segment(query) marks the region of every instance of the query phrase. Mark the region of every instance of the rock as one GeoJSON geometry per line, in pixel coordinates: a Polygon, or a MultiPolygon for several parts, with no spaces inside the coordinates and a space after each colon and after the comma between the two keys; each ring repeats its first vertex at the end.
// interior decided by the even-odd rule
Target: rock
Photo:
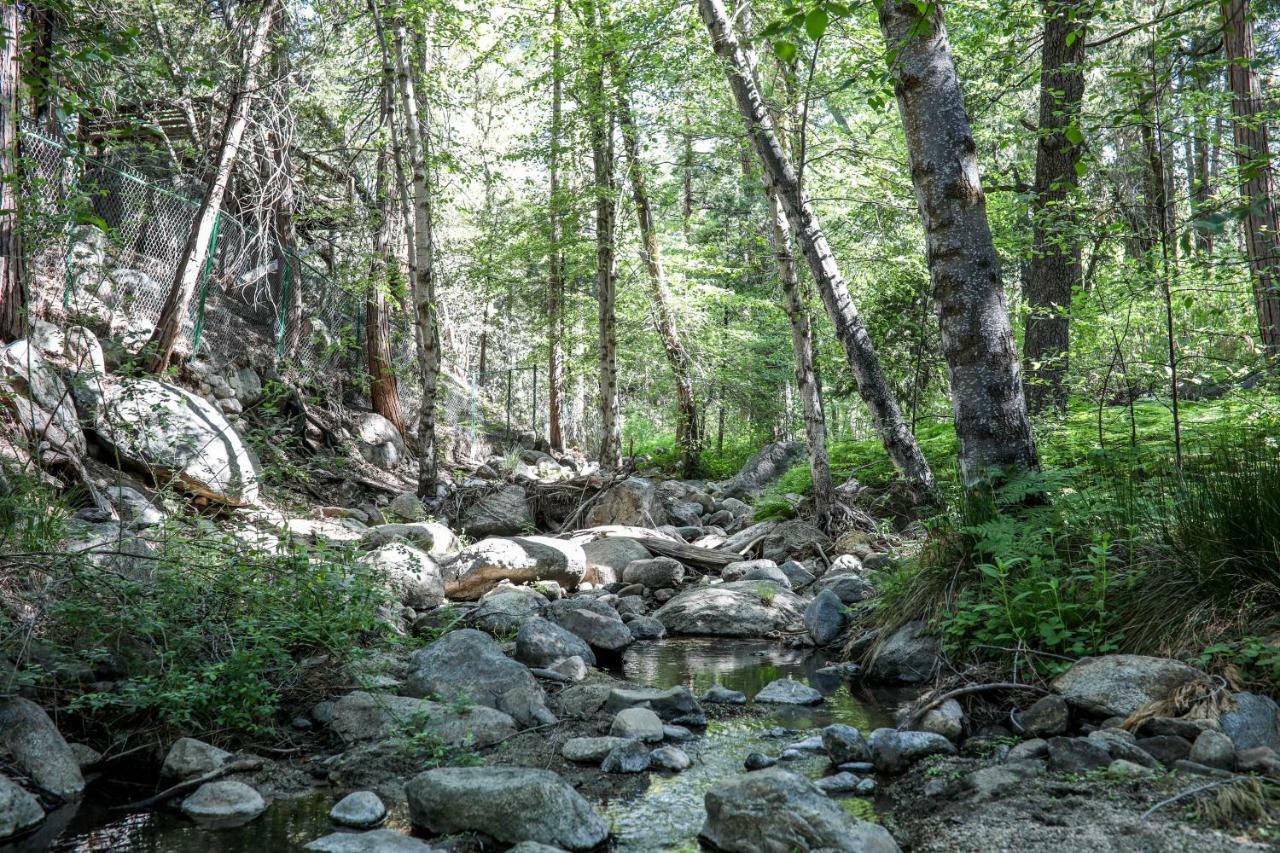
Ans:
{"type": "Polygon", "coordinates": [[[0,407],[6,410],[32,444],[40,446],[40,456],[48,462],[74,460],[78,461],[86,454],[86,443],[71,394],[54,368],[30,342],[21,339],[0,349],[0,407]]]}
{"type": "Polygon", "coordinates": [[[922,621],[912,621],[904,625],[892,634],[879,649],[867,671],[867,677],[882,681],[905,683],[920,683],[930,678],[936,666],[941,650],[939,640],[925,633],[926,627],[922,621]]]}
{"type": "MultiPolygon", "coordinates": [[[[643,616],[647,610],[641,593],[624,594],[619,593],[617,600],[613,602],[613,607],[625,621],[629,621],[628,617],[643,616]]],[[[635,589],[639,584],[624,589],[635,589]]]]}
{"type": "Polygon", "coordinates": [[[533,522],[528,503],[527,492],[522,486],[512,484],[504,486],[483,496],[468,508],[461,517],[460,526],[469,535],[476,537],[518,535],[532,528],[533,522]]]}
{"type": "Polygon", "coordinates": [[[822,530],[810,522],[802,519],[793,519],[779,524],[766,536],[761,546],[761,557],[780,563],[790,559],[801,560],[816,557],[830,549],[831,540],[822,530]]]}
{"type": "Polygon", "coordinates": [[[229,752],[193,738],[184,737],[174,742],[167,753],[161,768],[161,779],[179,782],[198,777],[218,769],[232,760],[234,756],[229,752]]]}
{"type": "Polygon", "coordinates": [[[680,562],[668,557],[655,557],[657,558],[634,560],[623,569],[622,582],[640,584],[649,589],[678,588],[684,580],[685,568],[680,562]]]}
{"type": "Polygon", "coordinates": [[[1105,748],[1113,759],[1121,759],[1147,767],[1155,767],[1159,764],[1152,756],[1137,745],[1136,739],[1130,732],[1118,728],[1092,731],[1087,739],[1098,744],[1105,748]]]}
{"type": "MultiPolygon", "coordinates": [[[[383,416],[374,412],[366,412],[361,415],[354,425],[358,453],[369,463],[381,469],[389,471],[393,470],[410,455],[403,439],[393,424],[383,416]]],[[[237,384],[242,385],[237,374],[236,383],[231,383],[233,392],[237,384]]],[[[260,384],[258,390],[260,396],[261,390],[260,384]]]]}
{"type": "Polygon", "coordinates": [[[549,601],[534,589],[501,584],[482,597],[479,604],[467,617],[468,623],[490,634],[508,636],[515,632],[528,620],[545,615],[549,601]]]}
{"type": "Polygon", "coordinates": [[[832,764],[839,765],[854,762],[867,762],[871,760],[871,749],[866,739],[857,728],[842,724],[832,724],[822,729],[821,740],[822,746],[826,751],[832,764]]]}
{"type": "Polygon", "coordinates": [[[422,772],[405,786],[412,824],[434,835],[476,831],[508,844],[530,841],[557,846],[572,851],[589,850],[604,842],[609,833],[608,827],[587,801],[552,771],[504,766],[438,768],[422,772]]]}
{"type": "Polygon", "coordinates": [[[1107,767],[1107,772],[1113,776],[1126,779],[1144,779],[1153,777],[1156,773],[1151,768],[1123,759],[1114,759],[1107,767]]]}
{"type": "Polygon", "coordinates": [[[875,591],[871,584],[860,575],[849,572],[828,572],[812,584],[810,591],[815,594],[824,591],[831,591],[844,605],[852,605],[870,599],[875,595],[875,591]]]}
{"type": "Polygon", "coordinates": [[[664,721],[676,724],[702,726],[706,724],[705,715],[689,690],[683,686],[676,686],[665,690],[659,690],[655,688],[635,688],[617,687],[610,689],[602,704],[605,712],[615,712],[626,708],[643,707],[651,709],[664,721]]]}
{"type": "Polygon", "coordinates": [[[94,426],[98,434],[125,462],[147,468],[162,484],[170,480],[193,494],[224,504],[238,506],[257,503],[260,477],[256,455],[219,409],[198,396],[175,386],[148,379],[125,379],[108,386],[94,426]]]}
{"type": "Polygon", "coordinates": [[[1033,738],[1014,745],[1009,751],[1005,758],[1006,762],[1010,763],[1048,757],[1048,742],[1041,738],[1033,738]]]}
{"type": "Polygon", "coordinates": [[[742,577],[743,581],[770,581],[777,584],[782,588],[790,590],[791,586],[788,576],[775,565],[757,566],[748,569],[742,577]]]}
{"type": "Polygon", "coordinates": [[[565,677],[571,682],[580,682],[588,675],[588,666],[580,656],[572,656],[551,665],[548,669],[565,677]]]}
{"type": "Polygon", "coordinates": [[[510,849],[507,853],[567,853],[562,848],[526,841],[516,845],[510,849]]]}
{"type": "Polygon", "coordinates": [[[476,600],[503,580],[518,584],[549,580],[558,582],[564,589],[575,590],[585,574],[585,557],[580,546],[571,542],[539,536],[486,539],[465,548],[443,567],[446,592],[451,599],[476,600]]]}
{"type": "Polygon", "coordinates": [[[672,522],[682,526],[697,528],[701,527],[702,506],[696,502],[686,501],[677,501],[667,506],[666,511],[667,516],[672,522]]]}
{"type": "Polygon", "coordinates": [[[1191,682],[1208,678],[1201,671],[1175,660],[1138,655],[1116,654],[1087,659],[1076,664],[1053,681],[1053,689],[1075,707],[1099,716],[1128,716],[1147,704],[1166,698],[1173,690],[1191,682]]]}
{"type": "Polygon", "coordinates": [[[739,471],[723,485],[720,494],[727,498],[745,498],[754,497],[761,493],[765,487],[786,473],[804,455],[804,445],[800,442],[777,442],[765,446],[750,457],[739,471]]]}
{"type": "Polygon", "coordinates": [[[1171,766],[1177,761],[1189,758],[1192,746],[1191,742],[1181,737],[1174,735],[1161,735],[1137,739],[1137,746],[1166,766],[1171,766]]]}
{"type": "MultiPolygon", "coordinates": [[[[776,568],[777,564],[772,560],[741,560],[729,564],[722,567],[720,574],[722,580],[727,582],[743,580],[751,572],[758,569],[776,568]]],[[[785,588],[789,588],[789,581],[785,588]]],[[[776,578],[765,578],[773,580],[776,578]]]]}
{"type": "Polygon", "coordinates": [[[861,781],[860,777],[851,772],[843,771],[830,776],[818,779],[814,783],[817,788],[827,795],[844,794],[856,792],[861,781]]]}
{"type": "Polygon", "coordinates": [[[1239,772],[1246,773],[1254,772],[1272,776],[1280,775],[1280,753],[1268,747],[1262,746],[1238,751],[1236,755],[1236,767],[1239,772]]]}
{"type": "Polygon", "coordinates": [[[377,826],[385,819],[387,812],[386,807],[378,796],[371,791],[358,791],[350,794],[338,802],[330,811],[330,817],[336,824],[361,829],[367,829],[377,826]]]}
{"type": "Polygon", "coordinates": [[[432,696],[450,702],[459,697],[466,697],[478,704],[510,713],[521,726],[541,724],[539,712],[532,720],[507,710],[512,700],[503,698],[515,690],[519,699],[519,707],[512,710],[524,711],[527,706],[526,697],[535,698],[534,708],[542,707],[542,690],[526,666],[506,657],[496,642],[486,634],[471,628],[449,632],[434,642],[413,653],[409,658],[410,674],[405,683],[405,692],[414,697],[432,696]]]}
{"type": "Polygon", "coordinates": [[[0,841],[23,832],[39,824],[44,818],[44,812],[36,798],[0,773],[0,841]]]}
{"type": "Polygon", "coordinates": [[[531,667],[546,667],[567,658],[577,657],[584,663],[594,666],[596,662],[595,656],[587,642],[556,624],[545,619],[534,617],[524,622],[516,636],[516,659],[531,667]]]}
{"type": "Polygon", "coordinates": [[[979,800],[995,799],[1008,792],[1024,785],[1029,780],[1042,774],[1044,770],[1043,762],[1031,760],[1021,760],[983,768],[968,775],[965,779],[965,787],[979,800]]]}
{"type": "Polygon", "coordinates": [[[203,784],[192,794],[182,801],[180,808],[185,815],[204,825],[217,828],[238,826],[253,820],[266,810],[266,804],[261,795],[253,788],[241,782],[229,780],[221,780],[203,784]]]}
{"type": "Polygon", "coordinates": [[[0,699],[0,744],[9,755],[13,764],[41,789],[62,800],[74,800],[84,792],[85,783],[76,757],[47,714],[36,704],[24,698],[0,699]]]}
{"type": "Polygon", "coordinates": [[[611,750],[602,761],[600,769],[605,773],[639,773],[649,769],[652,748],[639,739],[624,739],[622,743],[611,750]]]}
{"type": "Polygon", "coordinates": [[[592,600],[568,599],[552,603],[548,610],[547,618],[585,641],[597,654],[610,655],[619,653],[634,641],[634,636],[612,607],[606,604],[592,600]]]}
{"type": "Polygon", "coordinates": [[[1074,738],[1058,736],[1048,740],[1049,765],[1052,770],[1073,773],[1085,773],[1091,770],[1109,766],[1112,760],[1110,753],[1103,745],[1085,738],[1074,738]]]}
{"type": "Polygon", "coordinates": [[[445,603],[445,584],[440,567],[427,553],[414,546],[401,542],[394,542],[377,548],[361,556],[359,562],[374,572],[380,582],[384,582],[399,602],[417,610],[431,609],[445,603]]]}
{"type": "Polygon", "coordinates": [[[663,734],[664,740],[681,741],[691,740],[694,736],[693,732],[685,726],[664,724],[663,729],[663,734]]]}
{"type": "Polygon", "coordinates": [[[102,759],[102,754],[88,745],[83,743],[70,743],[69,746],[75,756],[76,760],[82,771],[98,764],[102,759]]]}
{"type": "Polygon", "coordinates": [[[409,697],[354,691],[343,696],[332,704],[328,724],[344,743],[353,744],[378,741],[399,736],[406,737],[421,731],[429,731],[448,746],[488,746],[516,734],[516,723],[508,713],[485,706],[459,708],[453,703],[440,703],[409,697]]]}
{"type": "Polygon", "coordinates": [[[122,521],[136,528],[152,527],[165,521],[165,515],[140,492],[130,486],[108,486],[103,493],[115,508],[122,521]]]}
{"type": "Polygon", "coordinates": [[[802,564],[793,560],[785,561],[778,567],[788,579],[791,588],[798,591],[807,588],[815,581],[816,576],[802,564]]]}
{"type": "Polygon", "coordinates": [[[380,524],[363,533],[359,541],[359,547],[365,550],[373,550],[394,542],[404,542],[425,552],[434,559],[441,559],[455,555],[461,550],[461,544],[453,532],[446,526],[437,522],[422,522],[380,524]]]}
{"type": "Polygon", "coordinates": [[[966,718],[963,709],[955,699],[948,699],[947,701],[927,712],[920,721],[918,725],[919,730],[939,734],[954,742],[959,742],[964,733],[966,718]]]}
{"type": "Polygon", "coordinates": [[[1280,707],[1271,697],[1250,693],[1234,693],[1236,708],[1221,715],[1220,722],[1223,731],[1231,740],[1237,750],[1243,750],[1264,747],[1280,751],[1280,707]]]}
{"type": "MultiPolygon", "coordinates": [[[[1202,731],[1214,724],[1209,720],[1197,720],[1182,718],[1157,716],[1145,720],[1139,725],[1135,733],[1140,736],[1147,737],[1162,735],[1174,735],[1193,742],[1202,731]]],[[[1122,727],[1125,721],[1125,717],[1114,717],[1109,719],[1120,721],[1115,725],[1122,727]]]]}
{"type": "Polygon", "coordinates": [[[698,835],[724,853],[791,853],[795,851],[846,851],[850,853],[895,853],[899,848],[887,831],[880,825],[859,821],[803,777],[778,768],[771,768],[720,781],[705,796],[706,818],[698,835]]]}
{"type": "Polygon", "coordinates": [[[911,731],[900,732],[889,728],[882,728],[874,731],[867,740],[871,750],[871,759],[878,771],[890,773],[899,773],[917,761],[928,756],[937,754],[956,755],[956,747],[943,736],[929,732],[911,731]]]}
{"type": "Polygon", "coordinates": [[[757,693],[753,700],[758,703],[764,703],[798,705],[810,705],[819,704],[824,701],[823,695],[818,691],[800,682],[795,681],[790,678],[776,679],[767,685],[757,693]]]}
{"type": "Polygon", "coordinates": [[[667,519],[652,482],[641,477],[631,477],[607,489],[585,514],[584,523],[589,527],[608,525],[622,525],[652,528],[665,524],[667,519]]]}
{"type": "Polygon", "coordinates": [[[691,760],[685,752],[677,747],[671,746],[664,746],[653,750],[649,755],[649,767],[674,772],[682,772],[691,766],[691,760]]]}
{"type": "Polygon", "coordinates": [[[792,631],[802,626],[804,600],[793,593],[767,581],[739,581],[709,586],[699,586],[683,590],[653,614],[672,634],[705,635],[728,637],[761,637],[777,632],[792,631]]]}
{"type": "Polygon", "coordinates": [[[744,693],[726,688],[721,685],[717,684],[709,688],[701,697],[703,703],[719,704],[744,705],[748,702],[744,693]]]}
{"type": "Polygon", "coordinates": [[[666,637],[666,627],[654,617],[646,616],[637,616],[626,623],[634,639],[638,641],[645,640],[657,640],[666,637]]]}
{"type": "Polygon", "coordinates": [[[561,749],[561,756],[567,760],[578,763],[587,763],[598,764],[616,747],[625,742],[625,738],[613,736],[605,737],[579,737],[571,738],[564,743],[561,749]]]}
{"type": "Polygon", "coordinates": [[[663,738],[663,728],[662,721],[652,709],[641,707],[633,707],[619,711],[613,719],[609,732],[610,736],[628,739],[637,739],[649,742],[660,742],[663,738]]]}
{"type": "Polygon", "coordinates": [[[432,853],[435,849],[423,842],[391,829],[381,829],[356,833],[344,832],[330,834],[307,844],[303,849],[323,853],[432,853]]]}
{"type": "Polygon", "coordinates": [[[582,545],[586,561],[586,572],[585,581],[598,585],[603,585],[619,581],[622,577],[625,569],[630,563],[640,560],[647,560],[652,556],[648,549],[633,539],[619,536],[611,537],[607,536],[586,543],[582,545]]]}
{"type": "Polygon", "coordinates": [[[1234,770],[1235,758],[1235,747],[1230,737],[1224,733],[1212,730],[1205,730],[1195,740],[1188,756],[1190,761],[1210,767],[1226,770],[1234,770]]]}
{"type": "Polygon", "coordinates": [[[776,760],[759,752],[753,752],[748,754],[744,762],[744,768],[749,771],[759,770],[775,766],[777,764],[776,760]]]}
{"type": "Polygon", "coordinates": [[[417,522],[424,521],[427,516],[425,506],[415,493],[408,491],[397,494],[385,508],[384,513],[389,519],[405,522],[417,522]]]}
{"type": "Polygon", "coordinates": [[[803,621],[810,635],[818,646],[825,646],[835,641],[843,631],[845,616],[845,606],[834,592],[825,588],[812,600],[804,610],[803,621]]]}
{"type": "Polygon", "coordinates": [[[1016,720],[1027,736],[1037,738],[1055,736],[1065,732],[1070,721],[1070,709],[1065,699],[1055,694],[1050,694],[1040,698],[1029,708],[1016,716],[1016,720]]]}

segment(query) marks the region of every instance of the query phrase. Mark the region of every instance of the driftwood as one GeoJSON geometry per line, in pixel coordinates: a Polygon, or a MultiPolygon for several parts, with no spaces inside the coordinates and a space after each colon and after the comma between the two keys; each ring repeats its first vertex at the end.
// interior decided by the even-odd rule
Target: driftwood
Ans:
{"type": "Polygon", "coordinates": [[[195,778],[178,783],[152,796],[136,802],[112,807],[113,811],[136,810],[150,807],[193,789],[197,788],[203,784],[233,773],[250,771],[261,769],[262,759],[254,758],[236,760],[195,778]]]}
{"type": "Polygon", "coordinates": [[[615,537],[632,539],[643,545],[652,553],[673,558],[683,563],[708,571],[718,571],[731,563],[740,561],[743,556],[729,552],[704,548],[698,546],[651,537],[615,537]]]}
{"type": "Polygon", "coordinates": [[[905,730],[916,724],[930,711],[940,706],[949,700],[971,694],[1001,690],[1018,690],[1029,691],[1047,694],[1049,690],[1035,685],[1011,682],[994,682],[996,683],[974,684],[953,690],[939,696],[912,712],[900,726],[898,730],[905,730]]]}

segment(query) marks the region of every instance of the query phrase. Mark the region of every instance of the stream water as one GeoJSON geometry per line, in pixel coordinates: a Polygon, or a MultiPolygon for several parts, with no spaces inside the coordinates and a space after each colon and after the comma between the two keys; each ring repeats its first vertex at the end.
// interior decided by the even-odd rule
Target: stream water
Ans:
{"type": "MultiPolygon", "coordinates": [[[[819,671],[828,663],[818,652],[788,649],[767,642],[681,639],[635,644],[624,656],[622,667],[626,679],[662,689],[683,684],[698,696],[715,683],[752,697],[769,682],[787,676],[806,682],[826,695],[824,704],[806,708],[777,706],[767,714],[711,723],[702,735],[681,745],[694,761],[691,768],[680,774],[650,773],[646,791],[599,804],[615,831],[619,851],[697,851],[696,836],[703,820],[703,795],[716,781],[742,772],[744,758],[753,751],[776,755],[788,744],[803,737],[803,731],[840,721],[867,730],[889,723],[888,706],[897,697],[854,692],[844,678],[819,671]]],[[[2,853],[35,853],[39,851],[136,851],[140,853],[269,853],[302,849],[304,843],[334,831],[327,814],[335,799],[330,790],[276,802],[259,819],[243,827],[213,831],[199,828],[174,811],[162,809],[123,814],[112,812],[92,798],[73,811],[53,814],[40,832],[15,845],[0,846],[2,853]]],[[[825,760],[816,756],[788,762],[787,768],[815,778],[824,770],[825,760]]],[[[393,809],[386,825],[406,832],[410,829],[404,809],[393,809]]],[[[870,801],[854,798],[840,802],[863,817],[873,814],[870,801]]]]}

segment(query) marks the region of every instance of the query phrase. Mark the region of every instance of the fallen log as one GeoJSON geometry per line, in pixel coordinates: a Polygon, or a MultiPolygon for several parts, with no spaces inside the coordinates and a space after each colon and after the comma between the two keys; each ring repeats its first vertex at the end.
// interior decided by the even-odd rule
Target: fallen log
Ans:
{"type": "Polygon", "coordinates": [[[616,537],[620,538],[628,538],[638,542],[651,552],[657,555],[670,557],[686,564],[708,571],[718,571],[731,563],[743,560],[741,555],[719,550],[715,550],[678,542],[651,537],[616,537]]]}
{"type": "Polygon", "coordinates": [[[263,763],[259,758],[248,758],[231,762],[195,778],[178,783],[152,796],[136,802],[112,807],[112,810],[129,811],[147,808],[199,787],[206,783],[233,773],[253,771],[261,768],[263,763]]]}

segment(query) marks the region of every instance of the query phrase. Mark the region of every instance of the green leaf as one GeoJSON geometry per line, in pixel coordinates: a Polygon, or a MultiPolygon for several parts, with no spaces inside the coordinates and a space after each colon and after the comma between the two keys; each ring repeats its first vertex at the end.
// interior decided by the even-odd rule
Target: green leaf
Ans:
{"type": "Polygon", "coordinates": [[[1065,136],[1072,145],[1080,145],[1084,139],[1083,134],[1078,126],[1074,122],[1068,126],[1065,132],[1065,136]]]}
{"type": "Polygon", "coordinates": [[[1075,164],[1075,173],[1079,178],[1083,178],[1088,173],[1088,166],[1084,161],[1080,161],[1075,164]]]}
{"type": "Polygon", "coordinates": [[[1079,31],[1071,31],[1066,37],[1065,42],[1065,46],[1068,47],[1072,46],[1079,38],[1079,31]]]}
{"type": "Polygon", "coordinates": [[[778,41],[773,44],[774,52],[782,62],[788,62],[794,59],[798,53],[798,49],[796,45],[789,41],[778,41]]]}
{"type": "Polygon", "coordinates": [[[806,33],[810,39],[816,41],[820,39],[826,31],[829,21],[828,13],[823,8],[816,8],[808,12],[805,17],[804,24],[806,33]]]}

